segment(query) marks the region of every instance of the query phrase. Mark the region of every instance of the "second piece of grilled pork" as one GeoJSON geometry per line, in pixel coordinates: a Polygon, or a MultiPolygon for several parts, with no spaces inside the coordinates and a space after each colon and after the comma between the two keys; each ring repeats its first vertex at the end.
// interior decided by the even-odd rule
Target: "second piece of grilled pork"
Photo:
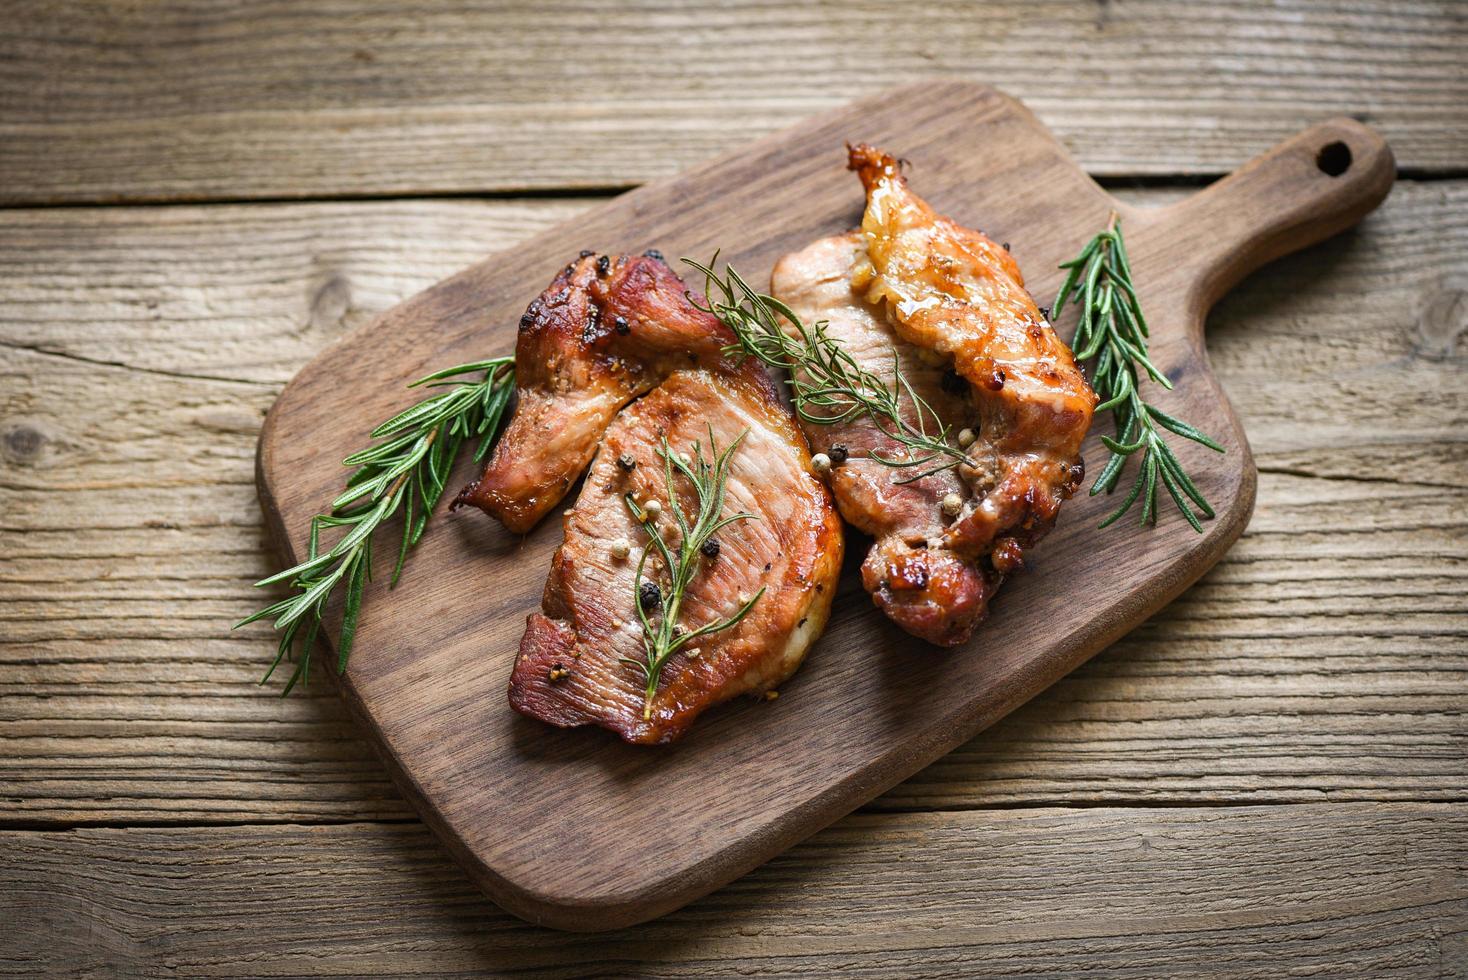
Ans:
{"type": "MultiPolygon", "coordinates": [[[[559,726],[599,725],[634,743],[661,743],[678,738],[705,708],[740,694],[767,691],[792,674],[824,626],[836,588],[843,546],[840,522],[826,486],[810,473],[809,449],[765,371],[754,361],[736,363],[722,353],[734,334],[698,304],[658,254],[612,257],[585,253],[562,271],[522,318],[516,353],[518,405],[482,476],[455,501],[483,508],[515,531],[526,531],[562,499],[589,463],[593,464],[575,506],[565,514],[563,543],[554,556],[540,611],[530,615],[510,683],[510,703],[519,712],[559,726]],[[720,450],[738,442],[729,464],[723,512],[754,515],[718,531],[716,555],[700,555],[677,624],[690,632],[721,618],[764,589],[745,619],[672,655],[650,700],[637,661],[647,660],[638,614],[637,558],[648,539],[624,500],[660,500],[668,544],[677,546],[660,447],[665,439],[672,452],[710,454],[710,437],[720,450]]],[[[649,563],[642,580],[666,589],[666,570],[649,563]]],[[[685,502],[691,489],[680,474],[672,490],[685,502]]]]}
{"type": "Polygon", "coordinates": [[[955,645],[970,638],[1004,576],[1022,567],[1024,551],[1042,538],[1083,477],[1080,449],[1097,401],[1068,347],[1058,338],[1028,293],[1010,252],[981,234],[938,215],[909,189],[896,160],[866,145],[850,147],[849,167],[859,173],[868,195],[861,231],[820,241],[782,259],[772,275],[772,292],[806,322],[829,320],[828,333],[858,354],[871,372],[892,382],[894,349],[901,373],[956,431],[969,426],[976,434],[965,465],[903,486],[911,472],[884,466],[870,458],[873,449],[892,459],[900,448],[868,419],[858,418],[838,428],[805,423],[813,444],[846,443],[852,459],[833,473],[832,485],[844,516],[878,538],[862,567],[863,583],[886,614],[908,631],[940,645],[955,645]],[[941,508],[951,494],[961,506],[951,515],[941,508]]]}

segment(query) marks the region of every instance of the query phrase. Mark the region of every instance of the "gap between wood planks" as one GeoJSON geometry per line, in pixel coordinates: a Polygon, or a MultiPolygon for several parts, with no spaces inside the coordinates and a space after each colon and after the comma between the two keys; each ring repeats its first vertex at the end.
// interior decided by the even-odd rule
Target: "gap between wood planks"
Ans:
{"type": "MultiPolygon", "coordinates": [[[[130,197],[124,201],[52,200],[35,202],[0,200],[0,211],[102,208],[230,206],[436,201],[497,201],[576,200],[601,201],[642,186],[637,181],[622,184],[592,185],[563,188],[534,188],[499,190],[427,191],[406,192],[392,191],[331,194],[314,193],[300,196],[233,197],[217,195],[194,197],[130,197]]],[[[1101,187],[1114,191],[1136,191],[1204,188],[1233,171],[1211,171],[1192,174],[1140,174],[1091,175],[1101,187]]],[[[1397,169],[1397,180],[1424,183],[1468,179],[1468,168],[1406,168],[1397,169]]]]}
{"type": "MultiPolygon", "coordinates": [[[[1350,805],[1408,806],[1413,805],[1450,806],[1468,803],[1468,794],[1461,797],[1407,796],[1385,797],[1353,797],[1347,802],[1280,797],[1259,797],[1244,801],[1229,799],[1197,800],[1075,800],[1034,798],[1026,801],[922,806],[862,806],[851,812],[853,816],[972,814],[1041,810],[1062,814],[1101,811],[1269,810],[1284,807],[1336,807],[1350,805]]],[[[11,820],[0,816],[0,840],[8,833],[64,833],[81,830],[181,830],[191,828],[265,827],[283,828],[354,827],[420,825],[422,821],[416,814],[398,817],[293,819],[204,819],[192,817],[182,823],[163,820],[105,820],[89,821],[11,820]]]]}
{"type": "Polygon", "coordinates": [[[90,366],[113,368],[161,377],[267,388],[278,391],[281,387],[280,383],[271,381],[226,377],[145,367],[118,361],[90,358],[73,352],[50,350],[41,345],[28,345],[0,341],[0,348],[31,353],[48,357],[54,357],[90,366]]]}

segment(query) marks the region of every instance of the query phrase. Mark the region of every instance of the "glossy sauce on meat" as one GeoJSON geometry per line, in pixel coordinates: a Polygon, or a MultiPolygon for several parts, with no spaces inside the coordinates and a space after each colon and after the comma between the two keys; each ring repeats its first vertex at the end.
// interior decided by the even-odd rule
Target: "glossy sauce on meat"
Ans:
{"type": "MultiPolygon", "coordinates": [[[[849,161],[868,193],[860,232],[816,242],[782,260],[772,276],[772,292],[807,322],[829,320],[829,333],[858,350],[873,373],[891,380],[893,363],[870,352],[885,345],[897,351],[902,372],[956,430],[970,426],[977,434],[966,465],[906,487],[896,485],[908,475],[863,457],[834,471],[832,486],[844,516],[878,538],[862,569],[864,584],[882,610],[910,632],[941,645],[955,645],[969,638],[1004,576],[1022,567],[1024,551],[1042,538],[1084,475],[1079,452],[1097,401],[1069,349],[1054,333],[1034,302],[1010,253],[983,235],[936,214],[910,191],[895,159],[867,146],[854,146],[849,161]],[[949,493],[962,500],[958,514],[950,518],[940,508],[949,493]]],[[[868,420],[858,419],[839,427],[804,424],[809,439],[823,446],[842,440],[889,454],[898,447],[868,420]]]]}
{"type": "Polygon", "coordinates": [[[1022,275],[1009,252],[983,235],[936,214],[910,190],[894,158],[861,144],[850,150],[850,167],[858,173],[868,194],[862,227],[873,276],[864,284],[867,299],[884,305],[898,334],[913,344],[951,356],[954,369],[972,385],[982,425],[980,439],[973,448],[972,483],[978,494],[945,536],[950,543],[973,553],[989,553],[1000,573],[1019,567],[1022,549],[1036,542],[1051,527],[1062,501],[1072,494],[1082,478],[1080,448],[1098,401],[1068,347],[1056,335],[1024,287],[1022,275]]]}

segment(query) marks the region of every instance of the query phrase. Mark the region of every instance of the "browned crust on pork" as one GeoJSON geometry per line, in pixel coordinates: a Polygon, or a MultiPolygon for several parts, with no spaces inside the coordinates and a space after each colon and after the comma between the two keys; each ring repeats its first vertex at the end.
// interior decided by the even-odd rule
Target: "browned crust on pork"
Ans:
{"type": "Polygon", "coordinates": [[[721,350],[735,338],[719,320],[697,308],[682,282],[657,253],[611,256],[585,253],[563,268],[521,317],[516,352],[516,408],[481,477],[459,493],[452,506],[472,505],[499,519],[509,530],[524,534],[561,501],[592,458],[602,432],[620,407],[652,388],[673,369],[696,366],[733,369],[721,350]]]}

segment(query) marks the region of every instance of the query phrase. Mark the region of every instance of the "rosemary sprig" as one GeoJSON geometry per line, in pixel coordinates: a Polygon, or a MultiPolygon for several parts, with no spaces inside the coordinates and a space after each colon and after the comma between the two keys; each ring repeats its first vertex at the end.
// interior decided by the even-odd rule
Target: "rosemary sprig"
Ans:
{"type": "Polygon", "coordinates": [[[806,325],[785,303],[755,290],[729,265],[721,279],[712,268],[718,256],[708,265],[689,259],[682,260],[704,275],[708,307],[700,307],[718,318],[735,333],[738,342],[726,348],[727,353],[754,357],[785,372],[796,412],[803,420],[818,424],[837,424],[863,415],[870,418],[879,431],[904,447],[904,456],[886,456],[873,452],[869,458],[893,468],[920,468],[920,472],[895,482],[906,484],[965,463],[967,455],[951,441],[951,426],[944,424],[930,404],[916,392],[899,369],[896,349],[892,349],[893,381],[889,383],[860,365],[840,341],[826,332],[826,320],[806,325]],[[902,412],[903,398],[911,404],[913,420],[902,412]],[[782,318],[794,328],[794,336],[782,329],[782,318]]]}
{"type": "Polygon", "coordinates": [[[357,627],[365,585],[372,577],[372,535],[388,520],[401,512],[403,528],[390,585],[397,585],[408,550],[418,542],[441,495],[463,441],[478,437],[475,460],[484,458],[501,423],[513,388],[513,357],[501,357],[452,367],[424,377],[408,386],[453,387],[425,399],[378,426],[370,435],[380,443],[346,457],[343,465],[356,467],[344,492],[333,501],[328,512],[312,518],[306,560],[256,583],[257,588],[288,581],[294,593],[240,621],[235,628],[269,617],[281,634],[276,657],[260,683],[268,681],[289,652],[296,651],[295,667],[281,694],[289,694],[297,682],[307,679],[312,651],[321,627],[325,604],[338,586],[345,582],[346,596],[338,643],[337,673],[345,670],[357,627]],[[320,543],[321,530],[336,527],[349,529],[333,546],[323,552],[320,543]],[[466,382],[451,380],[483,372],[482,380],[466,382]]]}
{"type": "Polygon", "coordinates": [[[665,436],[658,452],[664,463],[668,505],[679,536],[671,546],[657,523],[657,515],[640,505],[629,492],[625,497],[626,506],[649,537],[637,564],[633,602],[642,626],[645,660],[622,659],[642,672],[646,681],[643,719],[649,720],[662,669],[672,656],[696,639],[730,628],[744,619],[766,590],[762,587],[754,596],[742,600],[738,609],[726,618],[689,630],[680,623],[681,606],[704,557],[717,549],[705,548],[719,530],[739,521],[760,519],[747,511],[722,517],[730,459],[748,432],[742,433],[720,454],[710,426],[708,447],[713,460],[705,458],[700,442],[693,442],[689,457],[671,450],[665,436]],[[675,486],[675,473],[687,479],[694,493],[694,514],[685,513],[675,486]],[[664,582],[643,578],[649,555],[655,551],[661,560],[664,582]],[[656,607],[654,617],[649,616],[649,607],[656,607]]]}
{"type": "Polygon", "coordinates": [[[1112,410],[1117,438],[1101,437],[1112,455],[1090,490],[1091,495],[1113,492],[1128,458],[1140,452],[1140,465],[1135,481],[1120,506],[1099,525],[1103,528],[1117,521],[1141,498],[1141,522],[1155,525],[1157,518],[1157,486],[1160,481],[1196,533],[1203,530],[1195,510],[1210,519],[1215,513],[1160,432],[1164,429],[1223,454],[1224,448],[1201,431],[1148,403],[1139,393],[1138,365],[1155,382],[1170,390],[1174,386],[1148,357],[1148,328],[1137,297],[1118,215],[1113,212],[1106,230],[1096,235],[1075,259],[1060,266],[1069,272],[1054,304],[1053,319],[1058,320],[1065,302],[1074,292],[1081,311],[1072,346],[1079,361],[1093,360],[1092,384],[1101,400],[1097,411],[1112,410]]]}

